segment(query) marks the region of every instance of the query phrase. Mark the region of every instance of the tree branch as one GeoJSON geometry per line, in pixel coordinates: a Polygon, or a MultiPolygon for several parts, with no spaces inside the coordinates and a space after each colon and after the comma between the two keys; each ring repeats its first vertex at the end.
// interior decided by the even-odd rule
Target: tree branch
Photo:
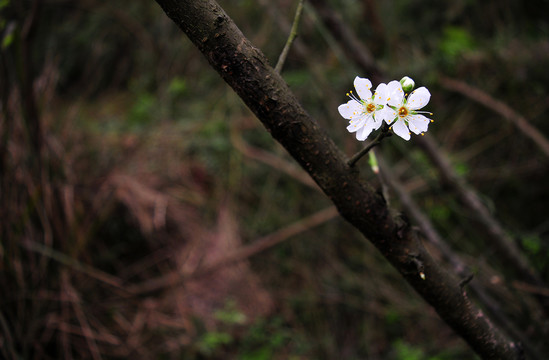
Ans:
{"type": "Polygon", "coordinates": [[[382,72],[369,49],[358,38],[352,34],[351,30],[347,27],[338,15],[338,13],[328,6],[324,0],[309,0],[322,20],[326,25],[337,40],[341,42],[341,46],[347,57],[351,60],[367,73],[369,78],[376,82],[382,78],[382,72]]]}
{"type": "MultiPolygon", "coordinates": [[[[462,203],[474,214],[473,221],[479,225],[484,230],[487,239],[503,263],[513,269],[516,278],[534,285],[545,287],[544,281],[538,275],[531,266],[511,237],[494,217],[490,213],[488,209],[483,203],[477,193],[470,188],[462,177],[455,172],[447,158],[436,144],[434,140],[428,137],[418,139],[416,143],[421,147],[434,165],[438,171],[442,181],[449,186],[459,197],[462,203]]],[[[549,301],[546,297],[540,296],[536,296],[543,308],[545,313],[549,313],[549,301]]]]}
{"type": "MultiPolygon", "coordinates": [[[[397,196],[404,209],[421,229],[421,233],[429,243],[439,251],[443,259],[451,265],[455,274],[464,279],[460,283],[461,287],[465,280],[469,281],[472,274],[469,267],[451,248],[441,237],[428,217],[425,215],[409,193],[404,188],[385,161],[382,155],[377,153],[381,177],[383,181],[390,187],[397,196]]],[[[515,338],[520,340],[521,344],[528,347],[529,355],[532,359],[544,359],[544,356],[540,354],[543,350],[536,349],[530,338],[516,326],[501,308],[497,301],[490,296],[480,283],[473,281],[467,284],[477,298],[493,319],[504,326],[505,330],[515,338]]]]}
{"type": "Polygon", "coordinates": [[[357,161],[369,152],[373,148],[381,143],[384,138],[393,135],[389,130],[389,126],[384,123],[382,129],[374,139],[370,143],[357,153],[350,158],[347,165],[353,168],[357,161]]]}
{"type": "Polygon", "coordinates": [[[445,88],[452,91],[458,92],[472,100],[499,114],[511,122],[525,135],[535,142],[539,149],[549,158],[549,140],[535,127],[524,117],[522,116],[506,104],[494,98],[487,93],[460,80],[453,79],[445,76],[440,76],[439,79],[440,84],[445,88]]]}
{"type": "Polygon", "coordinates": [[[211,65],[244,101],[268,130],[310,175],[336,206],[341,215],[364,234],[427,302],[433,306],[441,317],[485,359],[514,359],[521,358],[518,345],[508,340],[468,298],[459,286],[459,281],[439,267],[416,237],[409,224],[392,218],[384,200],[366,183],[359,179],[359,174],[346,163],[345,157],[326,133],[304,110],[281,77],[274,71],[263,54],[250,43],[219,5],[214,0],[156,0],[166,13],[187,35],[205,56],[211,65]],[[426,276],[425,281],[420,277],[418,263],[426,276]]]}
{"type": "Polygon", "coordinates": [[[275,68],[275,72],[280,73],[284,64],[290,49],[294,41],[298,34],[298,27],[300,20],[303,7],[303,0],[299,0],[292,26],[286,43],[280,55],[275,68]]]}

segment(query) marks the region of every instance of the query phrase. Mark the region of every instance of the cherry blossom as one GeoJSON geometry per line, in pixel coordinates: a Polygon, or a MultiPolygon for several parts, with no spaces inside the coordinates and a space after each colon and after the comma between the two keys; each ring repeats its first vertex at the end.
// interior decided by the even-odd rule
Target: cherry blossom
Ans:
{"type": "Polygon", "coordinates": [[[428,130],[428,124],[433,121],[420,113],[433,114],[423,111],[418,110],[422,108],[429,102],[431,94],[425,87],[421,87],[415,90],[406,98],[400,82],[395,80],[387,84],[386,89],[387,96],[385,105],[378,114],[378,118],[383,118],[391,127],[394,133],[404,139],[409,141],[411,132],[418,134],[422,134],[428,130]]]}
{"type": "Polygon", "coordinates": [[[347,130],[352,133],[356,133],[356,138],[360,141],[364,141],[370,134],[374,130],[379,129],[383,122],[383,118],[376,115],[382,110],[386,104],[387,96],[387,85],[383,83],[379,84],[373,95],[371,89],[372,85],[369,79],[361,78],[357,76],[354,81],[354,86],[358,95],[358,97],[352,93],[347,94],[351,99],[346,103],[339,106],[338,111],[343,118],[350,120],[347,130]]]}

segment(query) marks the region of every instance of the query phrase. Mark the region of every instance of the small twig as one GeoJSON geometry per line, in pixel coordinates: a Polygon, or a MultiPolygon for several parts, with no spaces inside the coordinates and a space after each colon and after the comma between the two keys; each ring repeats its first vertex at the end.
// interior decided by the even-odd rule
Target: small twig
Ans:
{"type": "Polygon", "coordinates": [[[540,295],[545,297],[549,297],[549,288],[532,285],[524,282],[517,281],[513,281],[512,284],[516,289],[527,292],[533,294],[540,295]]]}
{"type": "Polygon", "coordinates": [[[499,114],[511,122],[524,134],[534,141],[541,151],[547,156],[549,156],[549,140],[535,127],[524,117],[519,114],[506,104],[501,101],[494,98],[487,93],[462,81],[442,76],[439,79],[442,86],[449,90],[461,93],[461,94],[499,114]]]}
{"type": "MultiPolygon", "coordinates": [[[[459,197],[462,202],[474,216],[472,218],[477,224],[481,226],[486,233],[490,245],[496,252],[501,260],[509,267],[514,268],[516,276],[520,280],[540,286],[545,287],[544,283],[537,272],[533,269],[527,259],[517,246],[497,219],[491,213],[482,201],[479,195],[466,182],[463,178],[456,173],[448,159],[433,139],[428,137],[419,137],[416,142],[422,149],[437,170],[443,182],[449,185],[452,189],[459,197]]],[[[545,309],[549,312],[549,307],[545,309]]]]}
{"type": "Polygon", "coordinates": [[[410,254],[410,262],[415,266],[417,273],[420,277],[422,280],[426,280],[424,265],[417,254],[410,254]]]}
{"type": "Polygon", "coordinates": [[[296,235],[320,225],[338,216],[338,212],[336,206],[330,206],[307,217],[297,221],[268,235],[256,240],[249,245],[242,246],[224,257],[205,265],[203,268],[199,268],[188,276],[191,278],[197,278],[214,272],[222,268],[242,261],[252,257],[257,254],[269,249],[291,238],[296,235]]]}
{"type": "Polygon", "coordinates": [[[70,281],[69,274],[66,270],[64,270],[61,277],[62,279],[62,286],[68,298],[71,302],[77,319],[81,327],[82,334],[86,341],[89,350],[91,355],[94,360],[101,360],[102,358],[99,349],[95,340],[93,331],[90,326],[83,309],[81,305],[80,297],[72,285],[70,281]]]}
{"type": "Polygon", "coordinates": [[[463,290],[463,288],[473,280],[475,274],[471,273],[470,274],[460,281],[459,285],[462,290],[463,290]]]}
{"type": "Polygon", "coordinates": [[[230,138],[233,146],[245,156],[251,159],[256,160],[270,166],[279,171],[316,190],[321,191],[319,187],[309,175],[301,168],[268,151],[249,145],[242,137],[240,133],[234,128],[231,129],[230,138]]]}
{"type": "Polygon", "coordinates": [[[123,291],[125,290],[122,284],[122,280],[116,277],[82,263],[71,257],[50,247],[28,240],[20,243],[22,247],[30,251],[40,254],[45,257],[52,259],[70,268],[111,286],[123,291]]]}
{"type": "Polygon", "coordinates": [[[382,129],[373,141],[367,145],[367,146],[357,153],[350,159],[347,162],[350,167],[354,167],[354,166],[358,160],[368,153],[372,148],[380,144],[383,139],[392,135],[392,133],[388,131],[389,127],[385,124],[384,123],[382,129]]]}
{"type": "Polygon", "coordinates": [[[303,0],[300,0],[297,7],[294,19],[291,30],[285,45],[280,55],[274,70],[278,73],[280,73],[293,42],[297,36],[297,30],[299,23],[303,7],[303,0]]]}
{"type": "Polygon", "coordinates": [[[364,44],[345,23],[335,10],[329,6],[325,0],[310,0],[307,2],[312,5],[322,22],[328,30],[328,34],[331,34],[335,42],[338,46],[352,62],[364,71],[364,73],[370,74],[369,78],[374,82],[378,82],[384,79],[382,71],[377,64],[373,55],[369,49],[364,44]]]}
{"type": "Polygon", "coordinates": [[[184,281],[198,278],[210,274],[227,266],[233,265],[250,258],[259,253],[267,250],[278,244],[290,239],[294,236],[308,230],[320,225],[338,216],[338,212],[334,205],[329,207],[297,221],[266,236],[254,241],[249,245],[245,245],[237,249],[223,257],[201,267],[190,273],[185,273],[173,272],[162,276],[133,286],[128,289],[131,294],[141,294],[155,291],[174,286],[184,281]]]}
{"type": "MultiPolygon", "coordinates": [[[[378,160],[380,167],[380,173],[384,180],[394,192],[407,212],[419,227],[421,236],[439,251],[443,259],[447,261],[452,267],[457,275],[466,280],[472,279],[468,264],[461,259],[439,234],[431,221],[420,208],[410,194],[400,182],[387,164],[382,156],[378,155],[378,160]]],[[[486,310],[505,327],[507,331],[524,344],[531,343],[522,331],[518,331],[516,327],[505,313],[501,309],[501,303],[489,295],[484,287],[477,282],[465,282],[462,280],[459,284],[463,292],[463,286],[468,285],[479,301],[486,310]]],[[[520,285],[525,283],[512,282],[516,289],[528,291],[520,285]]],[[[532,359],[540,359],[543,357],[537,355],[532,359]]],[[[533,348],[528,344],[528,348],[533,348]]]]}

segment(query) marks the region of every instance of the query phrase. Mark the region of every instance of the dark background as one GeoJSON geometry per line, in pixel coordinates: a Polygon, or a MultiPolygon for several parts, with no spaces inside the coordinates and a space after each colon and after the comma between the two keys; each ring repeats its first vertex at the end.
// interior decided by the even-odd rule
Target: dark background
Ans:
{"type": "MultiPolygon", "coordinates": [[[[311,183],[154,1],[42,0],[0,1],[2,115],[0,125],[1,144],[0,353],[7,358],[40,359],[79,358],[224,359],[463,359],[475,356],[358,232],[333,214],[312,223],[310,217],[332,205],[311,183]],[[268,236],[278,237],[278,244],[216,271],[198,277],[193,271],[268,236]],[[185,282],[173,282],[182,272],[187,277],[185,282]]],[[[407,74],[433,94],[427,109],[435,114],[428,133],[448,156],[455,171],[468,182],[546,282],[549,276],[548,158],[531,139],[502,114],[511,109],[546,136],[549,132],[546,114],[549,106],[549,3],[545,1],[337,1],[328,2],[373,54],[380,69],[394,80],[407,74]],[[446,79],[463,82],[501,102],[490,109],[446,79]]],[[[544,323],[532,293],[547,297],[548,288],[528,289],[514,280],[472,221],[475,217],[442,182],[420,146],[392,136],[378,150],[404,188],[415,199],[451,248],[464,259],[511,325],[504,328],[530,339],[534,348],[546,338],[537,326],[544,323]]],[[[364,145],[345,130],[347,123],[337,112],[356,76],[371,77],[359,71],[310,5],[306,2],[298,38],[281,73],[309,113],[321,124],[349,157],[364,145]]],[[[236,0],[219,2],[248,38],[275,64],[288,36],[283,26],[292,22],[297,1],[236,0]]],[[[358,166],[381,192],[379,181],[363,159],[358,166]]],[[[402,211],[397,195],[387,194],[394,211],[402,211]]]]}

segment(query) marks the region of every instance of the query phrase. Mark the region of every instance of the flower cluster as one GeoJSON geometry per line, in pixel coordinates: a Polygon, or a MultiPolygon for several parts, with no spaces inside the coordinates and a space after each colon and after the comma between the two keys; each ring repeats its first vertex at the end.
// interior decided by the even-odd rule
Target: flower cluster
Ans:
{"type": "Polygon", "coordinates": [[[414,82],[408,77],[404,77],[400,82],[395,80],[387,84],[383,83],[379,84],[372,95],[370,80],[356,76],[354,84],[358,97],[354,93],[347,94],[351,99],[346,103],[339,106],[338,110],[342,117],[349,120],[348,131],[355,134],[358,140],[363,141],[375,130],[379,129],[384,121],[389,125],[391,130],[397,135],[406,140],[410,139],[411,132],[418,134],[422,134],[428,130],[429,123],[434,121],[420,114],[424,113],[432,115],[432,113],[420,111],[430,100],[430,93],[424,86],[412,91],[407,97],[404,93],[413,90],[414,82]]]}

